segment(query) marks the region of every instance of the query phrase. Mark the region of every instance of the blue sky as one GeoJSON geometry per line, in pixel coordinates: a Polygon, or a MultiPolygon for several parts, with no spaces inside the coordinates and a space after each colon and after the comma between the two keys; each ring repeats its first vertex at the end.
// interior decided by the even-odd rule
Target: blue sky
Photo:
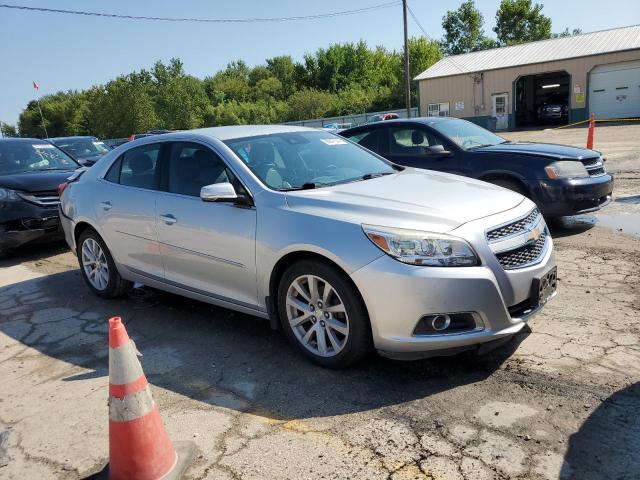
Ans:
{"type": "MultiPolygon", "coordinates": [[[[402,14],[400,6],[356,15],[329,19],[276,23],[230,24],[189,24],[120,20],[0,9],[0,121],[16,123],[20,112],[35,95],[31,81],[40,83],[40,95],[68,89],[80,89],[103,83],[121,74],[153,65],[156,60],[168,61],[172,56],[182,59],[187,72],[201,78],[214,73],[234,59],[243,59],[250,65],[260,64],[267,57],[288,53],[298,60],[306,53],[336,42],[364,40],[371,45],[383,45],[390,49],[400,49],[402,44],[402,14]]],[[[320,2],[293,0],[236,0],[232,1],[186,0],[89,1],[85,0],[13,0],[6,3],[53,8],[100,11],[121,14],[184,17],[232,18],[306,15],[359,8],[384,3],[384,0],[324,0],[320,2]]],[[[552,18],[554,31],[579,28],[586,32],[640,23],[640,0],[549,0],[544,2],[544,13],[552,18]]],[[[409,0],[409,4],[426,30],[436,39],[442,36],[441,20],[446,11],[457,8],[462,0],[409,0]]],[[[485,19],[485,31],[490,34],[499,0],[475,0],[485,19]]],[[[409,16],[409,33],[418,36],[421,32],[409,16]]]]}

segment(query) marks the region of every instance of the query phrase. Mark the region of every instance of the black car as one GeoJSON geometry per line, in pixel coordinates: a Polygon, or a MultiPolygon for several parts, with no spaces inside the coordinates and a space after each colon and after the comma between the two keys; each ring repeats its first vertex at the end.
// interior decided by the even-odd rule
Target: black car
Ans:
{"type": "Polygon", "coordinates": [[[544,215],[551,217],[570,215],[598,210],[610,201],[613,188],[613,178],[606,170],[602,156],[598,151],[553,144],[508,141],[468,121],[447,117],[427,117],[407,120],[392,120],[375,124],[361,126],[343,131],[341,135],[373,151],[399,165],[449,172],[482,180],[516,191],[532,199],[544,215]]]}
{"type": "Polygon", "coordinates": [[[568,107],[567,100],[560,95],[551,95],[539,106],[537,114],[538,116],[538,120],[544,123],[546,122],[550,123],[555,122],[566,122],[568,118],[568,107]]]}
{"type": "Polygon", "coordinates": [[[110,151],[110,148],[103,142],[92,136],[71,136],[69,137],[61,137],[49,138],[49,141],[61,149],[83,166],[90,166],[94,164],[103,156],[110,151]]]}
{"type": "Polygon", "coordinates": [[[35,139],[0,139],[0,252],[32,241],[64,238],[60,227],[58,210],[59,198],[57,188],[81,166],[57,147],[46,141],[35,139]]]}

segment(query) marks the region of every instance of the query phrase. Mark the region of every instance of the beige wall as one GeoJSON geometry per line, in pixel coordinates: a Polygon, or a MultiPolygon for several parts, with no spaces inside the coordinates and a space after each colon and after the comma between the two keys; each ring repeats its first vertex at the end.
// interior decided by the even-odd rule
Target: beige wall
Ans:
{"type": "Polygon", "coordinates": [[[491,95],[497,93],[509,93],[508,113],[513,113],[513,97],[512,93],[513,83],[519,76],[564,70],[571,75],[571,103],[570,108],[586,108],[586,103],[576,103],[574,88],[576,84],[580,85],[581,91],[586,93],[588,72],[598,65],[607,64],[640,59],[640,50],[606,54],[537,64],[520,66],[504,69],[484,71],[484,98],[482,98],[482,85],[473,83],[474,74],[466,74],[423,80],[419,82],[420,106],[421,115],[427,116],[429,103],[450,102],[450,116],[461,117],[486,116],[491,115],[491,95]],[[455,102],[464,102],[464,110],[455,110],[455,102]],[[474,110],[474,89],[475,91],[475,104],[478,108],[474,110]]]}

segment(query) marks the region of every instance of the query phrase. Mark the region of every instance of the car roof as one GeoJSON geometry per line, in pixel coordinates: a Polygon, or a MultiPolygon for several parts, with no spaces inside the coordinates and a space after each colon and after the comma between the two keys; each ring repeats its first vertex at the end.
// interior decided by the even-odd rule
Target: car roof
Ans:
{"type": "Polygon", "coordinates": [[[392,119],[360,125],[355,127],[350,128],[340,133],[342,134],[347,133],[352,131],[367,130],[371,128],[383,125],[385,126],[397,124],[413,124],[432,125],[454,120],[464,120],[454,117],[418,117],[414,118],[404,118],[392,119]]]}
{"type": "Polygon", "coordinates": [[[69,136],[65,137],[52,137],[47,140],[53,141],[57,141],[56,140],[62,141],[78,139],[96,139],[96,137],[94,136],[69,136]]]}
{"type": "Polygon", "coordinates": [[[247,137],[292,132],[303,132],[318,131],[319,129],[289,125],[244,125],[240,126],[228,126],[204,128],[164,134],[162,138],[183,136],[186,134],[192,134],[211,137],[223,141],[247,137]]]}
{"type": "Polygon", "coordinates": [[[0,143],[14,143],[18,144],[20,143],[24,143],[35,144],[33,143],[41,144],[45,144],[50,143],[43,139],[33,138],[0,138],[0,143]]]}

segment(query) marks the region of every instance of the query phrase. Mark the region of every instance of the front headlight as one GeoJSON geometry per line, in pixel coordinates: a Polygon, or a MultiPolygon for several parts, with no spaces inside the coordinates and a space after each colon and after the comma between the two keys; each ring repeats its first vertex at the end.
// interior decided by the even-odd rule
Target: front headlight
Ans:
{"type": "Polygon", "coordinates": [[[0,201],[12,201],[19,200],[19,197],[16,191],[10,189],[0,188],[0,201]]]}
{"type": "Polygon", "coordinates": [[[479,264],[479,260],[471,246],[464,240],[450,235],[412,230],[398,229],[366,225],[362,225],[363,231],[372,243],[392,257],[401,262],[414,265],[429,266],[474,266],[479,264]]]}
{"type": "Polygon", "coordinates": [[[555,162],[545,167],[545,172],[550,179],[567,178],[585,178],[589,176],[588,172],[582,163],[578,161],[558,161],[560,162],[555,162]]]}

